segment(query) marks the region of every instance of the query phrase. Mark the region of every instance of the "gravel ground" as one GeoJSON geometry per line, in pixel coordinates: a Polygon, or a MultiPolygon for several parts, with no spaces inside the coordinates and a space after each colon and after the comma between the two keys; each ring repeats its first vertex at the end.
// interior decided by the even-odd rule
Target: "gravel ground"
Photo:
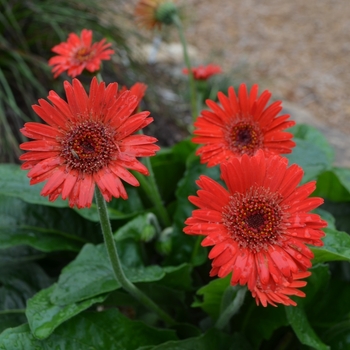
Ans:
{"type": "Polygon", "coordinates": [[[269,0],[265,1],[253,0],[238,1],[220,0],[209,2],[198,0],[187,0],[186,7],[190,9],[186,24],[189,41],[199,49],[205,59],[222,65],[227,72],[244,65],[249,82],[257,82],[264,88],[269,88],[275,97],[295,103],[309,111],[324,123],[350,133],[350,0],[269,0]]]}
{"type": "MultiPolygon", "coordinates": [[[[269,89],[272,93],[274,99],[281,99],[293,118],[300,122],[312,124],[322,130],[336,150],[337,164],[350,166],[350,0],[247,0],[243,1],[221,0],[210,1],[198,0],[177,0],[183,11],[185,31],[189,43],[196,49],[195,64],[214,63],[222,66],[225,74],[237,78],[249,84],[260,83],[260,90],[269,89]]],[[[120,0],[124,4],[124,8],[130,15],[137,0],[127,1],[120,0]]],[[[174,30],[164,28],[170,35],[170,42],[179,40],[174,30]]],[[[153,34],[144,32],[150,43],[153,34]]],[[[136,27],[129,22],[129,28],[136,27]]],[[[171,52],[170,56],[175,57],[175,53],[171,52]]]]}

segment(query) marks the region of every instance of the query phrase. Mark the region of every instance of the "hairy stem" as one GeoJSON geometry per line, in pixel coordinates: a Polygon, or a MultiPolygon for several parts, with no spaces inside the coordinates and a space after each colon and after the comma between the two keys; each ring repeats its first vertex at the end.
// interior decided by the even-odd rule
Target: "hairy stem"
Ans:
{"type": "Polygon", "coordinates": [[[134,285],[126,276],[123,270],[111,228],[106,203],[99,189],[96,188],[95,194],[98,211],[105,244],[115,277],[121,287],[146,307],[157,314],[163,321],[170,325],[176,324],[176,321],[157,305],[145,294],[134,285]]]}

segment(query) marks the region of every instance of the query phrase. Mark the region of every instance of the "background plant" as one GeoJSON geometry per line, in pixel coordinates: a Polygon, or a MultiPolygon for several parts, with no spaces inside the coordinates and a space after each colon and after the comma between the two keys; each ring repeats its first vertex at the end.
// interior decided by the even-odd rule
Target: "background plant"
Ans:
{"type": "MultiPolygon", "coordinates": [[[[19,156],[18,143],[23,140],[18,131],[24,121],[35,120],[35,115],[30,106],[41,96],[45,96],[48,90],[62,91],[62,78],[54,81],[50,68],[47,64],[48,59],[53,56],[51,49],[54,45],[66,39],[67,33],[84,28],[88,28],[94,30],[96,38],[106,37],[118,47],[118,55],[127,55],[128,50],[125,43],[124,34],[116,22],[101,22],[105,9],[101,3],[90,0],[86,1],[78,0],[67,1],[63,0],[54,1],[46,0],[30,0],[26,1],[16,0],[11,1],[1,0],[0,5],[0,138],[0,161],[15,161],[19,156]]],[[[116,70],[113,64],[106,64],[105,70],[110,74],[116,70]]]]}
{"type": "MultiPolygon", "coordinates": [[[[297,146],[288,157],[290,162],[299,164],[305,171],[303,183],[314,179],[318,181],[315,195],[325,198],[325,203],[317,212],[328,222],[324,248],[313,248],[315,256],[307,287],[303,289],[307,298],[295,298],[298,307],[257,308],[253,299],[229,285],[229,278],[213,279],[208,276],[210,268],[207,249],[199,246],[197,238],[182,233],[184,223],[194,208],[187,199],[198,190],[195,182],[202,173],[220,182],[218,167],[206,168],[194,154],[196,147],[188,138],[164,148],[151,160],[165,208],[172,219],[171,227],[162,226],[155,214],[155,209],[144,189],[127,186],[129,199],[125,201],[114,199],[108,206],[113,232],[127,277],[177,320],[176,326],[167,327],[153,314],[123,291],[113,277],[102,241],[96,206],[82,210],[69,209],[66,202],[59,200],[52,203],[39,195],[42,186],[29,186],[26,174],[13,164],[0,164],[0,332],[0,348],[5,349],[85,349],[89,346],[99,349],[216,349],[343,349],[349,346],[350,303],[349,299],[350,223],[350,170],[333,166],[334,152],[322,134],[307,125],[298,125],[292,129],[297,146]],[[217,320],[232,303],[240,305],[236,313],[220,331],[215,326],[217,320]]],[[[151,77],[153,72],[161,68],[154,67],[137,78],[151,77]]],[[[36,103],[37,99],[48,95],[46,91],[29,102],[36,103]]],[[[180,102],[186,99],[182,96],[178,96],[180,102]]]]}

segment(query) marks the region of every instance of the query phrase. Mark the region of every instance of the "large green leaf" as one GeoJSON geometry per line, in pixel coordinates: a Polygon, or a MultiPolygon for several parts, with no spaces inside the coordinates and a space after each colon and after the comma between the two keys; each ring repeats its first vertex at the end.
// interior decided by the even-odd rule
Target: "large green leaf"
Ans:
{"type": "Polygon", "coordinates": [[[121,241],[125,239],[129,239],[130,238],[136,241],[147,240],[147,234],[150,228],[155,228],[151,224],[151,220],[153,220],[154,214],[150,213],[151,214],[146,214],[140,215],[129,221],[121,227],[114,233],[114,237],[116,241],[121,241]]]}
{"type": "Polygon", "coordinates": [[[345,175],[344,173],[349,171],[348,169],[332,168],[332,169],[323,173],[318,177],[317,182],[317,187],[314,195],[336,202],[346,202],[350,201],[349,182],[348,184],[345,180],[338,175],[345,175]],[[347,187],[346,188],[345,183],[347,183],[347,187]]]}
{"type": "Polygon", "coordinates": [[[340,350],[349,349],[350,347],[350,319],[347,319],[326,330],[325,334],[324,335],[327,340],[327,342],[332,350],[340,350]]]}
{"type": "Polygon", "coordinates": [[[289,159],[289,164],[293,164],[295,163],[302,167],[304,171],[303,183],[316,179],[320,174],[327,170],[331,167],[331,163],[328,158],[326,152],[316,144],[311,141],[307,140],[299,139],[295,138],[296,146],[293,150],[293,152],[285,156],[289,159]]]}
{"type": "MultiPolygon", "coordinates": [[[[120,288],[120,284],[115,279],[107,254],[104,244],[96,246],[90,244],[86,244],[76,259],[64,268],[59,278],[57,286],[53,292],[51,299],[54,304],[63,305],[80,301],[104,293],[120,288]]],[[[147,282],[160,280],[166,274],[160,266],[156,265],[146,267],[141,265],[137,266],[130,266],[130,264],[124,267],[125,275],[133,282],[147,282]]],[[[127,259],[128,252],[135,254],[132,252],[124,249],[123,253],[127,256],[122,261],[127,259]]]]}
{"type": "Polygon", "coordinates": [[[29,180],[26,174],[26,171],[21,170],[19,166],[14,164],[0,164],[0,194],[14,197],[19,198],[29,203],[47,205],[57,207],[66,207],[68,202],[58,199],[52,203],[45,197],[40,196],[40,192],[44,184],[40,184],[33,186],[29,186],[29,180]]]}
{"type": "Polygon", "coordinates": [[[341,183],[346,189],[348,192],[349,194],[350,192],[350,169],[346,168],[333,167],[333,171],[338,178],[341,183]]]}
{"type": "Polygon", "coordinates": [[[330,350],[329,346],[328,346],[322,342],[311,326],[307,318],[305,311],[302,307],[295,307],[289,306],[285,307],[286,315],[289,322],[300,342],[313,348],[319,350],[330,350]]]}
{"type": "Polygon", "coordinates": [[[306,279],[307,285],[300,289],[307,295],[301,298],[298,297],[292,298],[296,300],[298,306],[304,307],[307,310],[315,310],[315,301],[324,298],[324,292],[328,286],[330,280],[331,274],[329,270],[329,264],[316,264],[310,269],[311,275],[306,279]]]}
{"type": "Polygon", "coordinates": [[[197,293],[199,296],[203,296],[201,301],[198,297],[193,304],[192,302],[192,307],[199,307],[201,308],[214,319],[216,319],[219,317],[222,303],[222,298],[225,291],[230,284],[231,275],[224,278],[218,278],[211,281],[209,283],[198,290],[197,293]]]}
{"type": "Polygon", "coordinates": [[[324,134],[314,127],[306,124],[298,124],[289,130],[294,134],[295,138],[309,141],[320,148],[326,156],[327,159],[330,164],[334,161],[334,151],[324,134]]]}
{"type": "Polygon", "coordinates": [[[51,295],[54,290],[56,285],[52,285],[51,287],[42,290],[32,298],[28,300],[26,314],[30,328],[34,336],[39,339],[46,339],[59,325],[85,310],[94,304],[99,303],[104,301],[106,297],[105,295],[93,298],[77,303],[72,303],[62,306],[53,304],[50,300],[51,295]]]}
{"type": "MultiPolygon", "coordinates": [[[[14,164],[0,164],[0,195],[4,195],[12,197],[19,198],[28,203],[61,208],[68,207],[68,201],[59,198],[52,202],[49,201],[48,198],[40,195],[41,190],[45,184],[42,183],[31,186],[27,177],[25,171],[21,170],[19,166],[14,164]]],[[[135,215],[143,210],[142,204],[139,197],[136,189],[126,185],[128,193],[129,200],[115,199],[110,203],[108,207],[110,219],[121,219],[128,218],[135,215]]],[[[93,203],[89,209],[74,209],[77,213],[87,219],[95,222],[99,221],[97,209],[96,205],[93,203]]]]}
{"type": "Polygon", "coordinates": [[[74,251],[78,252],[82,246],[82,242],[68,235],[66,236],[60,232],[55,230],[45,229],[38,227],[25,228],[13,227],[6,227],[0,226],[0,248],[2,249],[15,246],[23,245],[27,245],[44,252],[48,252],[62,250],[74,251]]]}
{"type": "Polygon", "coordinates": [[[345,232],[334,230],[336,229],[326,228],[325,230],[326,236],[322,239],[324,243],[324,247],[313,247],[311,248],[315,256],[312,263],[324,262],[329,261],[350,261],[350,236],[345,232]]]}
{"type": "MultiPolygon", "coordinates": [[[[247,341],[244,338],[237,334],[230,335],[226,334],[214,329],[213,329],[200,336],[187,339],[183,340],[174,341],[170,341],[152,348],[152,350],[211,350],[215,349],[226,350],[233,350],[237,349],[242,350],[250,350],[251,348],[247,341]]],[[[148,349],[146,348],[140,348],[139,350],[148,349]]]]}
{"type": "Polygon", "coordinates": [[[16,326],[26,321],[24,314],[24,311],[19,311],[25,309],[27,299],[33,296],[39,290],[46,287],[51,283],[51,279],[46,274],[39,266],[34,263],[28,263],[26,264],[21,264],[9,265],[2,269],[0,276],[0,311],[2,314],[0,318],[0,332],[7,328],[16,326]]]}
{"type": "Polygon", "coordinates": [[[83,350],[87,349],[96,350],[134,350],[141,346],[150,345],[157,345],[168,341],[177,339],[174,331],[168,330],[160,330],[146,325],[142,322],[138,321],[133,321],[129,319],[116,310],[111,310],[103,312],[86,312],[75,317],[62,325],[46,340],[37,340],[31,332],[28,325],[23,325],[16,328],[11,328],[3,332],[0,336],[0,349],[5,350],[50,350],[54,349],[67,350],[83,350]]]}
{"type": "Polygon", "coordinates": [[[271,338],[275,331],[282,327],[287,326],[288,324],[284,310],[282,306],[274,307],[265,307],[257,306],[255,301],[247,297],[247,301],[233,321],[235,326],[240,329],[242,334],[250,341],[254,349],[260,349],[261,344],[264,340],[268,340],[271,338]]]}
{"type": "Polygon", "coordinates": [[[33,261],[41,259],[45,257],[44,253],[40,252],[33,248],[28,246],[16,246],[18,247],[13,247],[5,249],[0,249],[0,267],[2,270],[7,268],[8,265],[17,264],[26,264],[33,261]]]}
{"type": "MultiPolygon", "coordinates": [[[[311,324],[321,330],[320,334],[323,340],[327,342],[328,336],[331,336],[331,327],[341,323],[345,320],[349,319],[350,311],[350,285],[348,281],[332,278],[328,284],[328,285],[319,290],[318,295],[315,296],[313,304],[308,305],[306,309],[311,324]]],[[[311,280],[308,285],[311,284],[311,280]]]]}
{"type": "Polygon", "coordinates": [[[0,248],[2,249],[19,245],[29,245],[39,250],[47,252],[61,250],[79,251],[83,244],[87,242],[86,238],[90,235],[94,238],[95,233],[93,228],[88,226],[84,220],[72,211],[68,209],[29,204],[17,198],[0,195],[0,248]]]}
{"type": "Polygon", "coordinates": [[[315,179],[325,171],[331,168],[334,158],[334,151],[322,133],[315,128],[311,126],[303,124],[298,124],[290,129],[295,136],[294,141],[296,142],[296,146],[291,153],[286,155],[290,164],[296,163],[302,167],[304,171],[303,183],[315,179]]]}

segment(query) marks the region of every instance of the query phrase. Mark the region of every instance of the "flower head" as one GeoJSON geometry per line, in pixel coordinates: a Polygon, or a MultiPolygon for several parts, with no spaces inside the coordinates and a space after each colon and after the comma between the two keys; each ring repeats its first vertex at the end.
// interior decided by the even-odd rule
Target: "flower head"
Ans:
{"type": "MultiPolygon", "coordinates": [[[[138,82],[131,86],[130,88],[130,92],[137,97],[139,101],[141,101],[145,94],[147,87],[148,86],[143,83],[138,82]]],[[[119,90],[118,92],[118,96],[124,92],[128,90],[128,89],[126,86],[122,86],[119,90]]]]}
{"type": "Polygon", "coordinates": [[[175,4],[171,1],[167,0],[139,0],[135,8],[134,12],[135,20],[139,25],[148,29],[152,29],[156,28],[160,29],[162,24],[171,24],[173,21],[173,15],[177,12],[177,8],[175,4]]]}
{"type": "Polygon", "coordinates": [[[194,124],[195,128],[193,142],[204,145],[199,148],[196,154],[200,156],[202,163],[206,163],[210,167],[246,154],[251,156],[261,149],[267,154],[273,154],[290,153],[295,144],[291,139],[293,135],[283,130],[294,125],[294,121],[288,120],[289,115],[283,115],[276,117],[282,109],[280,100],[273,103],[267,108],[266,105],[271,96],[270,92],[266,90],[258,97],[258,86],[254,85],[248,95],[246,85],[242,84],[239,88],[238,96],[236,96],[234,89],[230,87],[227,96],[220,92],[218,94],[220,105],[211,100],[207,100],[206,103],[211,110],[203,110],[200,116],[194,124]]]}
{"type": "MultiPolygon", "coordinates": [[[[143,84],[144,83],[136,82],[130,89],[130,93],[135,96],[136,96],[140,103],[143,98],[145,94],[146,88],[147,90],[147,85],[143,84]]],[[[117,96],[121,95],[124,92],[128,90],[129,89],[125,86],[122,86],[118,91],[117,96]]],[[[138,104],[135,109],[134,112],[135,113],[138,111],[139,105],[140,104],[138,104]]]]}
{"type": "Polygon", "coordinates": [[[69,198],[69,205],[81,208],[91,206],[95,185],[99,187],[105,199],[109,202],[113,197],[127,199],[127,194],[121,179],[133,186],[139,186],[138,180],[126,169],[131,169],[148,176],[148,169],[135,158],[153,156],[159,147],[154,144],[157,140],[153,137],[133,133],[149,125],[153,120],[147,111],[132,115],[140,101],[139,97],[127,90],[118,96],[118,83],[109,84],[106,88],[105,83],[98,83],[96,78],[92,79],[89,96],[78,79],[74,79],[72,85],[66,80],[64,84],[68,102],[59,97],[54,91],[50,91],[48,98],[51,104],[43,99],[39,99],[39,105],[34,105],[33,109],[48,125],[32,122],[26,123],[20,131],[26,136],[35,140],[20,144],[20,149],[28,151],[19,158],[24,161],[22,169],[29,169],[28,176],[32,185],[47,180],[40,194],[49,197],[49,201],[54,201],[61,195],[63,199],[69,198]]]}
{"type": "Polygon", "coordinates": [[[100,69],[101,60],[110,60],[110,56],[115,53],[113,50],[108,48],[112,45],[109,43],[105,43],[106,39],[102,39],[100,42],[92,43],[92,30],[83,29],[81,33],[80,37],[74,33],[69,34],[67,41],[53,47],[51,50],[59,55],[53,57],[49,60],[48,64],[53,67],[52,71],[55,78],[66,71],[68,75],[74,78],[82,73],[84,69],[88,70],[90,72],[94,72],[100,69]]]}
{"type": "MultiPolygon", "coordinates": [[[[212,64],[209,64],[205,66],[201,65],[200,66],[191,68],[191,70],[193,74],[194,79],[199,80],[205,80],[209,79],[213,75],[222,73],[222,70],[220,66],[212,64]]],[[[185,68],[181,71],[185,74],[188,74],[188,69],[185,68]]]]}
{"type": "Polygon", "coordinates": [[[327,225],[318,215],[309,212],[323,203],[322,198],[308,197],[315,190],[315,181],[297,187],[303,175],[302,169],[295,164],[288,167],[287,159],[278,155],[267,157],[260,151],[252,157],[245,154],[240,158],[234,158],[221,165],[221,176],[227,187],[226,189],[213,180],[205,176],[201,176],[197,183],[200,188],[196,196],[190,196],[189,200],[200,209],[193,210],[192,217],[186,219],[184,232],[188,234],[206,236],[201,246],[213,246],[208,257],[213,260],[210,275],[224,277],[232,272],[231,284],[247,285],[256,300],[264,305],[278,303],[289,305],[296,304],[287,296],[291,294],[303,296],[297,289],[306,283],[298,280],[307,276],[307,269],[311,267],[311,261],[313,254],[307,245],[322,246],[321,237],[325,236],[321,229],[327,225]]]}

